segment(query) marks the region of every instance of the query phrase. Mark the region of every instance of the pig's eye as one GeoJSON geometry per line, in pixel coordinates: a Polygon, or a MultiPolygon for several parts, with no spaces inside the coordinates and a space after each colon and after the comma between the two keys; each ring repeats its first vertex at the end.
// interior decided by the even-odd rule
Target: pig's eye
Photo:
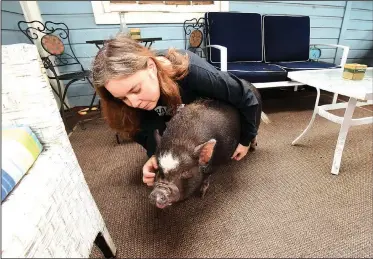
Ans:
{"type": "Polygon", "coordinates": [[[183,179],[187,179],[192,177],[192,173],[188,171],[184,172],[181,174],[181,176],[183,179]]]}

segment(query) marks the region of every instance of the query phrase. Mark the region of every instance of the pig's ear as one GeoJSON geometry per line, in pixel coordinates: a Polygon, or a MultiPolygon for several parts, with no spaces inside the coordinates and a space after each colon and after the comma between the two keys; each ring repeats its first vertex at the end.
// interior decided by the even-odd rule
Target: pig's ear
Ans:
{"type": "Polygon", "coordinates": [[[216,140],[214,139],[210,139],[210,140],[202,144],[197,146],[194,150],[194,154],[199,157],[199,163],[200,165],[204,165],[208,164],[208,163],[212,157],[215,145],[216,145],[216,140]]]}
{"type": "Polygon", "coordinates": [[[154,136],[156,141],[157,148],[159,146],[161,141],[161,137],[159,133],[159,131],[157,128],[154,132],[154,136]]]}

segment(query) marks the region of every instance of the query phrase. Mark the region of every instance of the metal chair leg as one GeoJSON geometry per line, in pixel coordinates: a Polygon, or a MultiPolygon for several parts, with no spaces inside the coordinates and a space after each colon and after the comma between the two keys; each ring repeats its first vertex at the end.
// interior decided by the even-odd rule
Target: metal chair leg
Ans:
{"type": "MultiPolygon", "coordinates": [[[[59,96],[60,100],[60,114],[65,126],[65,130],[68,131],[72,131],[71,127],[68,125],[65,114],[64,107],[64,98],[62,94],[62,91],[60,81],[57,79],[56,79],[58,87],[58,93],[55,93],[59,96]]],[[[56,76],[55,72],[53,71],[55,76],[56,76]]],[[[53,87],[52,88],[53,90],[53,87]]]]}
{"type": "Polygon", "coordinates": [[[117,145],[118,144],[120,144],[119,134],[117,132],[115,136],[116,136],[117,145]]]}
{"type": "MultiPolygon", "coordinates": [[[[88,111],[91,111],[93,106],[94,101],[96,97],[97,93],[95,90],[95,89],[91,81],[87,76],[86,78],[87,80],[90,84],[94,90],[94,94],[91,101],[88,111]]],[[[97,108],[100,109],[100,106],[97,108]]]]}
{"type": "MultiPolygon", "coordinates": [[[[61,99],[58,92],[51,86],[52,89],[60,99],[61,99]]],[[[69,107],[63,99],[63,104],[68,110],[69,108],[69,107]]]]}
{"type": "Polygon", "coordinates": [[[79,80],[77,79],[72,79],[72,80],[68,82],[68,83],[65,87],[64,92],[62,98],[62,100],[66,100],[65,99],[67,92],[68,89],[71,84],[79,80]]]}
{"type": "Polygon", "coordinates": [[[90,103],[88,111],[91,111],[93,106],[94,101],[96,97],[96,92],[94,92],[94,94],[92,98],[91,103],[90,103]]]}

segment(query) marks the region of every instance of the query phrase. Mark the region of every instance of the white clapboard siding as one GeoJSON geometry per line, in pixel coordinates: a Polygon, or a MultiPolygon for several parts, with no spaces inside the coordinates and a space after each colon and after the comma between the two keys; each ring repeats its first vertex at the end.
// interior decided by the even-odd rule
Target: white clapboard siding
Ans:
{"type": "Polygon", "coordinates": [[[1,36],[2,44],[5,45],[20,43],[30,43],[27,37],[19,30],[17,25],[19,20],[25,21],[23,14],[19,1],[2,1],[1,6],[1,36]]]}
{"type": "Polygon", "coordinates": [[[350,46],[350,50],[349,57],[347,62],[352,63],[360,63],[365,64],[369,66],[373,66],[373,1],[352,1],[351,13],[347,24],[347,29],[343,37],[342,44],[350,46]]]}

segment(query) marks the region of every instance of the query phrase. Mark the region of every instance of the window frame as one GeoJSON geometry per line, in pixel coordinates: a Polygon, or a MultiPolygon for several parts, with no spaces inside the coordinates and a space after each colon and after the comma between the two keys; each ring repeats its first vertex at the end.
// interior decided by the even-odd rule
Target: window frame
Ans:
{"type": "Polygon", "coordinates": [[[192,6],[178,5],[168,5],[150,4],[146,6],[120,3],[114,4],[110,3],[110,1],[91,1],[94,17],[96,24],[120,24],[119,12],[125,12],[125,20],[127,24],[136,23],[134,24],[155,23],[182,23],[186,20],[190,19],[203,17],[205,12],[220,12],[229,11],[229,1],[214,1],[214,5],[196,5],[192,6]]]}

